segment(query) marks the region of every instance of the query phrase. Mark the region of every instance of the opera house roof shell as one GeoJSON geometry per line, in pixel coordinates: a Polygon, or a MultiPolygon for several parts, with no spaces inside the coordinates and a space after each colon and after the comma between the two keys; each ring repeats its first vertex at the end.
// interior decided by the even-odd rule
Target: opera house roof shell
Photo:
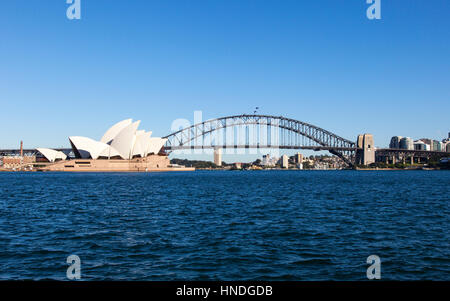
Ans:
{"type": "Polygon", "coordinates": [[[42,148],[37,148],[37,149],[40,153],[46,157],[49,162],[54,162],[57,160],[65,160],[67,157],[67,155],[60,151],[52,150],[54,149],[42,148]]]}
{"type": "MultiPolygon", "coordinates": [[[[153,154],[158,154],[167,139],[156,137],[150,137],[152,133],[151,131],[138,130],[140,121],[133,122],[132,119],[127,119],[117,123],[108,129],[99,142],[88,137],[74,136],[68,137],[75,157],[85,159],[96,159],[100,158],[104,159],[119,158],[129,160],[137,156],[144,157],[153,154]]],[[[36,149],[51,162],[58,160],[65,160],[66,156],[64,153],[49,149],[40,148],[36,149]]]]}

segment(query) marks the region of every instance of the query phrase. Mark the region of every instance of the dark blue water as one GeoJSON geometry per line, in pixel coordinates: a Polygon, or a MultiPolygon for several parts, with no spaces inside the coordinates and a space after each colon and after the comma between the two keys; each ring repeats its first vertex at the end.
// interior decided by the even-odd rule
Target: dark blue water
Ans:
{"type": "Polygon", "coordinates": [[[425,279],[450,280],[450,238],[449,219],[450,171],[248,171],[197,171],[169,173],[74,174],[70,173],[0,173],[0,279],[66,279],[66,257],[74,253],[81,258],[81,275],[84,280],[352,280],[366,280],[367,256],[374,254],[381,258],[381,278],[387,280],[410,280],[425,279]]]}

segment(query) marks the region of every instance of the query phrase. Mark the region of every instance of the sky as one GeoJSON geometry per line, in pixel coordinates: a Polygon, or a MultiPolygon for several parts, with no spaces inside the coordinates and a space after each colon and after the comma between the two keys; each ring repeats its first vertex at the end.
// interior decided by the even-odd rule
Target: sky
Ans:
{"type": "Polygon", "coordinates": [[[369,4],[361,0],[81,0],[81,20],[70,20],[65,16],[68,5],[65,0],[2,0],[0,4],[0,148],[18,148],[21,139],[25,148],[46,147],[69,147],[68,136],[86,136],[97,140],[114,123],[127,118],[142,120],[141,128],[153,131],[153,136],[164,136],[170,133],[172,121],[181,118],[193,121],[195,111],[202,111],[204,119],[248,113],[260,106],[259,113],[287,117],[313,124],[351,140],[361,133],[372,133],[377,147],[387,147],[392,136],[396,135],[443,140],[450,131],[450,0],[381,0],[381,20],[369,20],[365,14],[369,4]]]}

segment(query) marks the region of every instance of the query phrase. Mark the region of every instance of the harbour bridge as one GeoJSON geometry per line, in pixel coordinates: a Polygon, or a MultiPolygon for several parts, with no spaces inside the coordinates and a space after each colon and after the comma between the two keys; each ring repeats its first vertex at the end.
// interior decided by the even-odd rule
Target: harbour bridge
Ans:
{"type": "MultiPolygon", "coordinates": [[[[269,148],[284,149],[304,149],[317,151],[326,150],[342,159],[348,166],[353,167],[357,162],[357,156],[363,152],[363,147],[358,147],[356,143],[317,126],[301,121],[281,116],[243,114],[212,119],[192,125],[174,132],[164,137],[168,139],[164,147],[165,151],[205,149],[215,149],[240,148],[249,149],[256,148],[265,149],[269,148]]],[[[450,155],[450,153],[434,151],[422,151],[399,149],[376,149],[375,156],[379,161],[388,162],[390,157],[394,164],[396,155],[402,159],[409,158],[412,163],[415,158],[450,155]]]]}

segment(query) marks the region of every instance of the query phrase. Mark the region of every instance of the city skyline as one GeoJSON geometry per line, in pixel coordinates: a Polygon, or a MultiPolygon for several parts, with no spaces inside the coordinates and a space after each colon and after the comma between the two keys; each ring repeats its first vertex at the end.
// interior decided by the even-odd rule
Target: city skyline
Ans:
{"type": "Polygon", "coordinates": [[[67,137],[76,133],[98,139],[105,130],[104,125],[127,118],[141,119],[144,127],[152,128],[157,136],[169,135],[172,121],[178,118],[193,120],[193,111],[202,110],[204,120],[228,115],[250,113],[258,106],[261,114],[280,115],[311,123],[354,141],[359,133],[374,134],[375,146],[387,147],[392,136],[398,135],[439,140],[447,138],[448,127],[449,95],[450,40],[448,33],[450,22],[446,16],[447,1],[437,1],[430,5],[418,2],[408,3],[383,2],[381,20],[368,20],[366,16],[367,3],[355,0],[343,3],[334,1],[286,1],[281,4],[273,2],[239,1],[216,2],[198,1],[190,4],[180,1],[176,7],[163,1],[143,2],[82,1],[82,20],[67,20],[65,12],[66,2],[20,1],[2,3],[0,13],[1,49],[0,95],[2,106],[0,148],[17,148],[22,139],[26,148],[68,146],[67,137]]]}

